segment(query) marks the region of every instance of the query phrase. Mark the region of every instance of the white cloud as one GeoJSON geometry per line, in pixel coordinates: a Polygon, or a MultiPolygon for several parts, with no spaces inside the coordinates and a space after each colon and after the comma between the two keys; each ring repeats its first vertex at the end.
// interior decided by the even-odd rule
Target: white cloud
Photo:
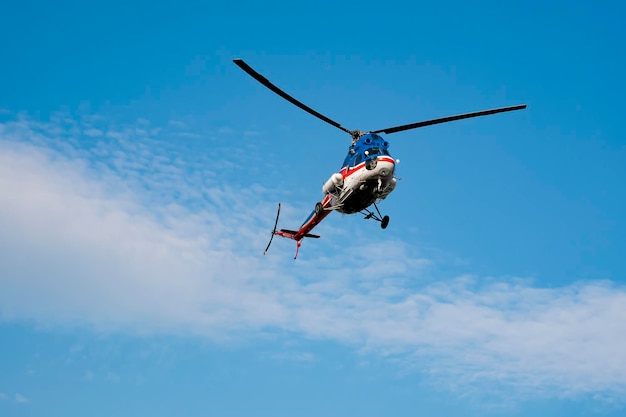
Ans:
{"type": "Polygon", "coordinates": [[[183,122],[184,121],[176,120],[173,119],[168,121],[168,125],[179,129],[185,129],[188,127],[187,123],[183,122]]]}
{"type": "Polygon", "coordinates": [[[103,132],[99,129],[93,128],[89,128],[84,131],[84,134],[90,137],[98,137],[103,135],[103,132]]]}
{"type": "Polygon", "coordinates": [[[14,397],[15,401],[22,404],[30,402],[28,401],[30,400],[26,397],[18,393],[16,393],[14,397]]]}
{"type": "MultiPolygon", "coordinates": [[[[4,320],[29,319],[50,325],[84,324],[111,331],[189,333],[208,338],[255,337],[259,332],[282,331],[348,344],[365,353],[381,355],[407,368],[430,374],[439,383],[465,391],[478,384],[507,387],[536,395],[561,396],[596,393],[623,399],[626,383],[626,288],[607,281],[578,282],[561,288],[539,288],[527,281],[486,281],[468,276],[434,282],[427,276],[429,262],[414,254],[404,242],[386,241],[392,256],[373,269],[364,246],[362,258],[347,266],[345,250],[338,247],[333,255],[321,254],[313,261],[306,256],[294,263],[289,256],[259,256],[269,234],[258,226],[274,216],[275,206],[258,200],[263,190],[212,183],[209,176],[181,168],[188,164],[165,158],[144,142],[151,140],[145,131],[131,128],[108,131],[115,143],[102,143],[89,150],[70,145],[71,137],[58,145],[48,133],[59,126],[32,127],[27,121],[18,126],[0,125],[0,315],[4,320]]],[[[314,255],[320,248],[306,247],[314,255]]],[[[295,359],[309,360],[309,353],[295,359]]]]}
{"type": "MultiPolygon", "coordinates": [[[[24,404],[29,402],[28,398],[19,393],[15,393],[12,397],[13,401],[24,404]]],[[[9,401],[10,396],[5,393],[1,392],[0,393],[0,401],[9,401]]]]}

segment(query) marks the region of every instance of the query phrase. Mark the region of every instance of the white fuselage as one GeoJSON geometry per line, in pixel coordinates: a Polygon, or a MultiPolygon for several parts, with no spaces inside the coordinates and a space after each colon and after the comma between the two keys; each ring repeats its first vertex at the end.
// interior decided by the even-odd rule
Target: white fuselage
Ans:
{"type": "Polygon", "coordinates": [[[378,200],[384,199],[392,192],[396,185],[396,178],[394,177],[395,161],[389,155],[378,155],[353,167],[348,166],[343,168],[339,173],[335,174],[324,184],[323,193],[333,195],[333,208],[340,212],[348,214],[362,211],[378,200]]]}

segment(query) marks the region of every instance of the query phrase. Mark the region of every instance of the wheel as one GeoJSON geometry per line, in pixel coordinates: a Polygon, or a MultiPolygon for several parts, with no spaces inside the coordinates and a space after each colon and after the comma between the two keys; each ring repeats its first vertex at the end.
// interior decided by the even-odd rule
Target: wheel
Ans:
{"type": "Polygon", "coordinates": [[[389,216],[385,215],[382,219],[381,223],[381,227],[382,229],[386,229],[388,225],[390,219],[389,216]]]}
{"type": "Polygon", "coordinates": [[[319,215],[322,213],[323,209],[322,203],[321,202],[317,202],[315,206],[315,212],[318,216],[319,215]]]}

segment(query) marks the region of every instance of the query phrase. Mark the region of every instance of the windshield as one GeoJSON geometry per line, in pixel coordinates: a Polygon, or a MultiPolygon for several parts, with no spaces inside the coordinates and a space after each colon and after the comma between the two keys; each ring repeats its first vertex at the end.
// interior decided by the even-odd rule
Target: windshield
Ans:
{"type": "Polygon", "coordinates": [[[366,156],[377,155],[389,155],[389,154],[386,149],[381,150],[380,148],[369,148],[364,152],[366,156]]]}

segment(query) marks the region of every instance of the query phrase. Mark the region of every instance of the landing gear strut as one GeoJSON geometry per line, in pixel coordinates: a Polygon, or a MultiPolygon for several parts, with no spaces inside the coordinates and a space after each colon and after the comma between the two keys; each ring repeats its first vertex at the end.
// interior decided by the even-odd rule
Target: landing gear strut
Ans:
{"type": "Polygon", "coordinates": [[[364,210],[360,212],[365,215],[364,219],[372,219],[381,223],[381,227],[382,229],[386,229],[389,223],[390,219],[388,215],[382,216],[375,202],[373,205],[375,208],[377,214],[367,209],[364,209],[364,210]]]}

